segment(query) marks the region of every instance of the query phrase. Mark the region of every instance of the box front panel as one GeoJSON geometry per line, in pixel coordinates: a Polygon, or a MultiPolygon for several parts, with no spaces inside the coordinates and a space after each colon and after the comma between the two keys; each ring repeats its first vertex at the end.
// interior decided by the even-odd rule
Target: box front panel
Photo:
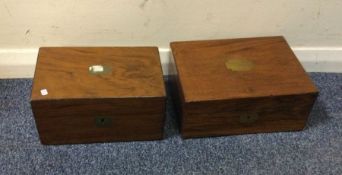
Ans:
{"type": "Polygon", "coordinates": [[[217,136],[241,134],[284,131],[292,131],[301,130],[304,128],[311,109],[316,98],[317,94],[305,94],[301,95],[297,95],[243,99],[234,99],[226,101],[211,101],[199,103],[186,104],[184,114],[183,112],[182,135],[185,138],[211,136],[217,136]]]}
{"type": "Polygon", "coordinates": [[[149,140],[161,139],[163,135],[163,129],[165,105],[165,99],[161,98],[155,98],[151,100],[139,100],[142,102],[132,103],[127,103],[126,107],[120,106],[116,106],[117,102],[109,103],[97,103],[96,101],[72,102],[60,103],[62,102],[46,102],[32,103],[32,106],[37,126],[41,141],[44,144],[62,144],[85,143],[97,142],[118,141],[149,140]]]}

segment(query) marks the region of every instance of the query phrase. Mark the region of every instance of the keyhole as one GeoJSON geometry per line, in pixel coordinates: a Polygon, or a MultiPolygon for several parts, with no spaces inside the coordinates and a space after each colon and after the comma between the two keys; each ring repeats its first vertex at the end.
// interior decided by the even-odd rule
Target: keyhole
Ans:
{"type": "Polygon", "coordinates": [[[95,118],[95,123],[97,127],[110,127],[112,122],[111,118],[105,117],[99,117],[95,118]]]}
{"type": "Polygon", "coordinates": [[[102,124],[106,121],[105,120],[104,118],[101,118],[100,121],[102,124]]]}
{"type": "Polygon", "coordinates": [[[247,124],[251,124],[257,121],[258,117],[258,115],[256,114],[242,114],[240,117],[240,123],[247,124]]]}

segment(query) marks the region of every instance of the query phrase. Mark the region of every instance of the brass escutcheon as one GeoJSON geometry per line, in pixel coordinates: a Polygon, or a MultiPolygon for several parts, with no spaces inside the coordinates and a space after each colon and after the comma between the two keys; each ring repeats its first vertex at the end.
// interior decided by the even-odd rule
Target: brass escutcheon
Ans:
{"type": "Polygon", "coordinates": [[[251,124],[255,123],[258,119],[259,117],[257,113],[248,113],[240,115],[239,122],[242,124],[251,124]]]}
{"type": "Polygon", "coordinates": [[[97,127],[110,127],[112,124],[112,119],[110,117],[106,117],[100,116],[101,117],[96,117],[95,119],[95,123],[97,127]]]}

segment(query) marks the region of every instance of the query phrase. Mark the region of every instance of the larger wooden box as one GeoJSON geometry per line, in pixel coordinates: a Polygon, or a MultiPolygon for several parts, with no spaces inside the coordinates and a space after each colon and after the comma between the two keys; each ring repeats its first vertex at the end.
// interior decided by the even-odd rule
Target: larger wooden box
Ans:
{"type": "Polygon", "coordinates": [[[60,48],[40,48],[36,67],[31,98],[31,105],[42,144],[63,144],[118,141],[145,140],[161,139],[163,135],[163,130],[166,96],[158,49],[154,47],[130,47],[74,48],[60,48]]]}
{"type": "Polygon", "coordinates": [[[262,38],[233,39],[202,41],[188,41],[171,43],[173,58],[170,70],[174,70],[171,74],[177,87],[181,119],[181,133],[184,138],[210,136],[215,136],[252,133],[265,132],[302,130],[305,126],[308,117],[317,95],[318,91],[308,76],[283,37],[260,37],[262,38]]]}

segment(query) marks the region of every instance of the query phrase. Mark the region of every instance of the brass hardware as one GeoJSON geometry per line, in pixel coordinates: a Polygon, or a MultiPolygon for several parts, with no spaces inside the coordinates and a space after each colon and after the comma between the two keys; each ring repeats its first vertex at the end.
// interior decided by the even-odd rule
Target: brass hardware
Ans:
{"type": "Polygon", "coordinates": [[[258,119],[259,117],[257,113],[248,113],[240,115],[240,120],[239,118],[240,123],[245,124],[250,124],[255,123],[258,119]]]}
{"type": "Polygon", "coordinates": [[[240,72],[238,71],[247,71],[251,70],[254,66],[254,63],[251,61],[246,59],[238,58],[239,59],[235,58],[230,59],[226,60],[225,65],[228,70],[240,72]]]}
{"type": "Polygon", "coordinates": [[[96,65],[93,65],[89,66],[88,70],[89,72],[89,74],[93,75],[106,74],[111,72],[111,67],[105,65],[101,65],[100,64],[96,65]]]}
{"type": "Polygon", "coordinates": [[[95,122],[97,127],[110,127],[112,124],[112,119],[108,117],[104,117],[100,116],[102,117],[97,117],[95,118],[95,122]]]}

